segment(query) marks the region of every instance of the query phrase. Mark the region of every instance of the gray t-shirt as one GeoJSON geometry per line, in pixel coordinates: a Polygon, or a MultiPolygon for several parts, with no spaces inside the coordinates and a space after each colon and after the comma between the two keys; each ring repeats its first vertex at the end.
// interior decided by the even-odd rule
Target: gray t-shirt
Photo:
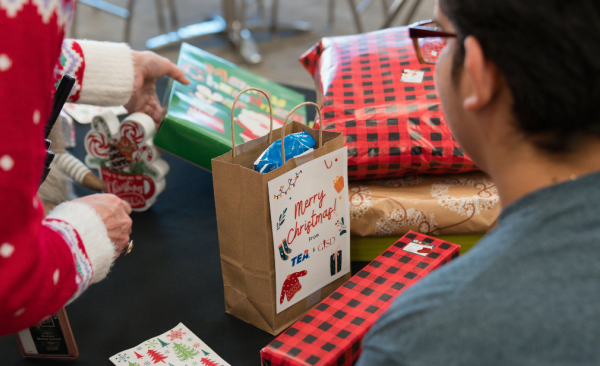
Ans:
{"type": "Polygon", "coordinates": [[[356,365],[445,365],[600,365],[600,172],[534,192],[509,205],[501,214],[498,227],[486,236],[470,252],[432,273],[400,295],[367,334],[363,342],[363,352],[356,365]]]}

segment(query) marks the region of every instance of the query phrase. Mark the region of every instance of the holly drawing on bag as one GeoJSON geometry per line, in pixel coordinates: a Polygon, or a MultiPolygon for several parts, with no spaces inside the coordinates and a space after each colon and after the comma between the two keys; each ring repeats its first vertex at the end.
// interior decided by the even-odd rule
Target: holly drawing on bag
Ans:
{"type": "Polygon", "coordinates": [[[199,352],[191,347],[183,344],[181,343],[175,343],[174,341],[173,346],[174,351],[175,349],[175,354],[177,358],[181,361],[184,361],[192,358],[197,355],[199,355],[199,352]]]}
{"type": "Polygon", "coordinates": [[[279,220],[277,224],[277,230],[279,230],[282,226],[285,220],[285,215],[287,211],[287,208],[285,208],[283,212],[279,217],[279,220]]]}
{"type": "Polygon", "coordinates": [[[347,227],[344,222],[344,218],[342,217],[341,219],[336,222],[336,226],[338,226],[340,227],[339,232],[340,232],[340,236],[346,233],[347,233],[347,227]]]}
{"type": "Polygon", "coordinates": [[[159,362],[165,363],[164,361],[168,356],[165,355],[160,353],[160,352],[153,350],[148,350],[148,354],[152,359],[152,360],[155,364],[159,362]]]}

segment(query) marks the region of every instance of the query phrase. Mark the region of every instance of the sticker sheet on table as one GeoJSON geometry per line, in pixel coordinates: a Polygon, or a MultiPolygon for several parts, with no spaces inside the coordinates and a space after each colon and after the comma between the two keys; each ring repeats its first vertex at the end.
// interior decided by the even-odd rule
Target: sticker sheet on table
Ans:
{"type": "Polygon", "coordinates": [[[148,366],[156,364],[161,364],[172,366],[229,366],[229,364],[225,361],[184,325],[180,322],[176,327],[156,337],[150,339],[130,349],[120,352],[109,358],[114,365],[121,366],[148,366]]]}
{"type": "Polygon", "coordinates": [[[277,313],[286,309],[344,275],[350,272],[350,256],[349,213],[347,181],[347,149],[343,148],[304,164],[268,183],[274,246],[276,277],[277,313]]]}

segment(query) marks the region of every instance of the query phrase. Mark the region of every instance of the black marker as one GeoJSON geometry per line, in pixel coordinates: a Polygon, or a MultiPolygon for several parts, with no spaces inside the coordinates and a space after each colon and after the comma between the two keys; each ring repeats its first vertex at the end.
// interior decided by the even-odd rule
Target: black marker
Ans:
{"type": "Polygon", "coordinates": [[[53,103],[53,107],[49,119],[46,124],[44,132],[47,152],[47,155],[44,162],[44,169],[40,185],[44,182],[48,175],[50,170],[50,165],[54,158],[55,154],[49,150],[51,145],[51,141],[47,139],[59,115],[71,92],[76,80],[72,76],[65,74],[62,78],[54,96],[53,103]]]}

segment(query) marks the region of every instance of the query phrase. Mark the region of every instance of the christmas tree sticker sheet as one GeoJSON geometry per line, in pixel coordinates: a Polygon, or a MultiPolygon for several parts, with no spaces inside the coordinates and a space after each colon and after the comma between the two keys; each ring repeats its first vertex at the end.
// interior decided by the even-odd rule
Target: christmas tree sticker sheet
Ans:
{"type": "Polygon", "coordinates": [[[332,282],[350,272],[350,255],[349,204],[347,184],[347,148],[345,147],[300,166],[272,180],[268,184],[275,258],[277,314],[286,309],[332,282]]]}
{"type": "Polygon", "coordinates": [[[176,327],[156,337],[150,339],[133,348],[120,352],[108,359],[115,365],[120,366],[147,366],[158,364],[168,366],[231,366],[226,362],[184,325],[180,322],[176,327]]]}

